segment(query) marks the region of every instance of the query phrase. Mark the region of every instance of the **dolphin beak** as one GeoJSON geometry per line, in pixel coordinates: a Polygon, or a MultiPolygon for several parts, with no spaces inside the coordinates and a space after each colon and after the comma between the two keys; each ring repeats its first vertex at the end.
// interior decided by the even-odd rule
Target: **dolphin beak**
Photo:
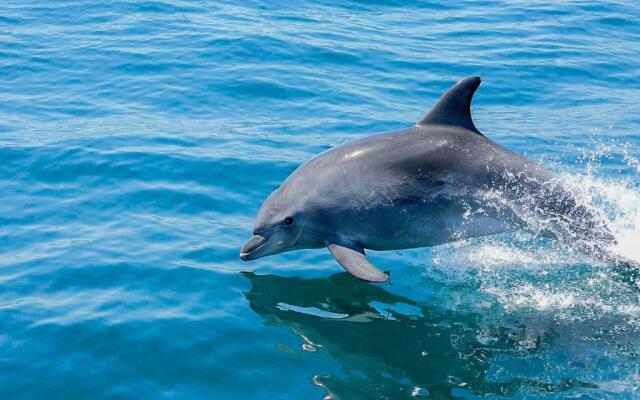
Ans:
{"type": "Polygon", "coordinates": [[[259,250],[267,241],[264,236],[258,235],[254,235],[242,248],[240,252],[240,257],[243,261],[247,261],[256,259],[260,257],[259,250]]]}

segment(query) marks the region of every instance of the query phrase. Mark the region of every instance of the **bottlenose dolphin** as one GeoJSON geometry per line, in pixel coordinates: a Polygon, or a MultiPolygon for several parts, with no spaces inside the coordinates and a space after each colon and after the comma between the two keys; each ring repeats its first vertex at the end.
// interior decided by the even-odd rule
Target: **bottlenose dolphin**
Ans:
{"type": "Polygon", "coordinates": [[[406,129],[379,134],[351,142],[325,151],[297,169],[266,200],[258,213],[253,236],[240,250],[241,260],[253,260],[265,256],[298,249],[327,247],[338,263],[357,278],[374,282],[385,282],[389,276],[368,262],[365,250],[394,250],[438,245],[462,239],[496,234],[522,228],[560,240],[599,259],[610,259],[608,248],[616,242],[603,220],[589,207],[581,203],[541,166],[488,139],[474,126],[470,109],[472,98],[481,81],[479,77],[469,77],[452,86],[416,125],[406,129]]]}

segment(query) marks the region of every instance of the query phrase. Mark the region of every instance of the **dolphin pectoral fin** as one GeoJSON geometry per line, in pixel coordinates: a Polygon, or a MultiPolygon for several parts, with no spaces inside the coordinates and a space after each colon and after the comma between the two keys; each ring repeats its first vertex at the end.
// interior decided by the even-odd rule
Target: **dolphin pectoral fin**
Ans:
{"type": "Polygon", "coordinates": [[[362,247],[358,245],[350,246],[352,245],[347,246],[335,244],[332,243],[327,246],[329,250],[339,264],[347,271],[359,279],[371,282],[384,282],[389,279],[387,274],[379,270],[370,263],[367,258],[362,247]]]}

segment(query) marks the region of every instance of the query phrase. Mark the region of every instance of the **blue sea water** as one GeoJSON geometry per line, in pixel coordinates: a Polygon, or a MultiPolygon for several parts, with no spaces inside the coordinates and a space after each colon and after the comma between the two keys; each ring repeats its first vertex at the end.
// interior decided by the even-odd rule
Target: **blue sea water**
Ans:
{"type": "Polygon", "coordinates": [[[522,233],[466,241],[434,248],[371,254],[375,263],[392,269],[393,285],[367,285],[345,274],[325,250],[297,251],[243,264],[238,250],[251,234],[254,217],[264,199],[298,166],[325,149],[372,133],[411,126],[454,81],[476,74],[484,79],[472,105],[476,124],[489,138],[543,163],[604,215],[620,240],[621,253],[640,259],[640,4],[630,1],[441,1],[263,1],[217,2],[170,0],[146,1],[62,1],[2,0],[0,12],[0,399],[160,398],[193,399],[609,398],[640,399],[640,289],[634,278],[554,244],[522,233]]]}

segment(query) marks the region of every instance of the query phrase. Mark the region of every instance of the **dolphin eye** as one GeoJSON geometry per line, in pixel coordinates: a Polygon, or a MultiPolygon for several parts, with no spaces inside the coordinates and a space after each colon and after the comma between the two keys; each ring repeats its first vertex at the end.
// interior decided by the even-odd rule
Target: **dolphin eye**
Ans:
{"type": "Polygon", "coordinates": [[[284,219],[284,223],[287,225],[292,225],[293,223],[293,218],[291,217],[287,217],[284,219]]]}

